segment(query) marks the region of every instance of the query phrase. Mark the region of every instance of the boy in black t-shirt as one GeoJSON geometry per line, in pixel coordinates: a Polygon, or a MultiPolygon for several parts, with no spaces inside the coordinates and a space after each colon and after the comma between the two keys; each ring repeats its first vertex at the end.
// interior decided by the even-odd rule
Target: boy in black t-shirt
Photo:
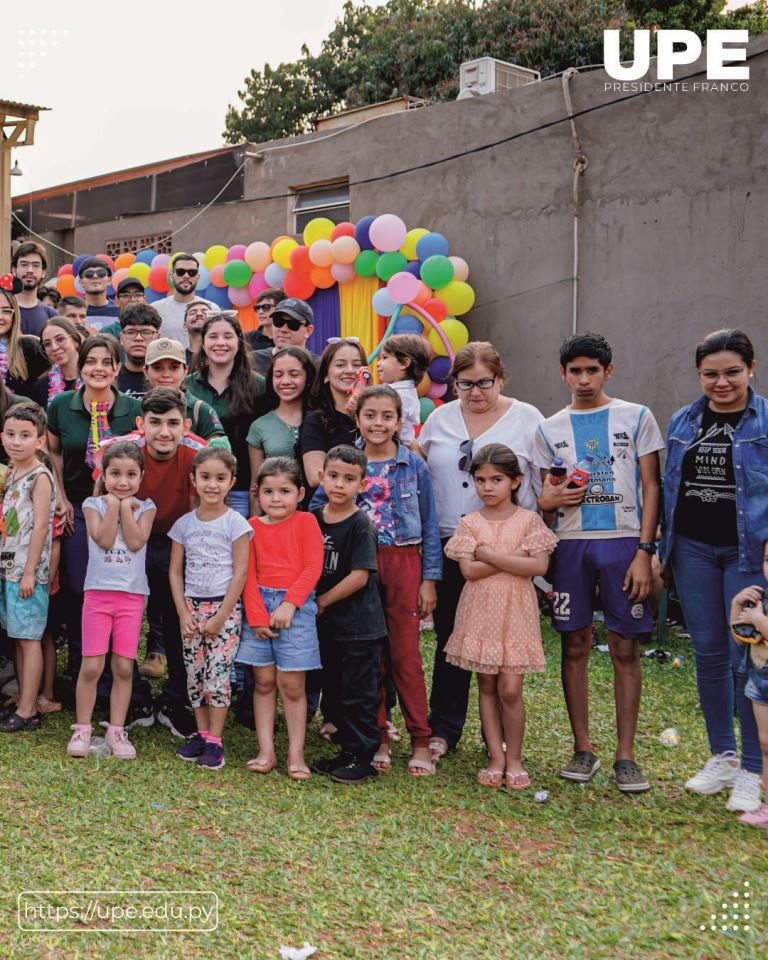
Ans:
{"type": "Polygon", "coordinates": [[[362,491],[366,476],[367,459],[364,453],[351,446],[341,445],[331,449],[325,458],[321,481],[329,503],[312,510],[321,528],[324,542],[324,571],[317,585],[318,626],[323,672],[324,717],[338,728],[333,738],[343,748],[336,757],[320,759],[313,767],[317,772],[326,773],[337,783],[361,783],[379,775],[371,763],[380,740],[377,720],[379,675],[382,640],[386,635],[386,626],[377,584],[377,535],[369,519],[356,505],[356,497],[362,491]]]}

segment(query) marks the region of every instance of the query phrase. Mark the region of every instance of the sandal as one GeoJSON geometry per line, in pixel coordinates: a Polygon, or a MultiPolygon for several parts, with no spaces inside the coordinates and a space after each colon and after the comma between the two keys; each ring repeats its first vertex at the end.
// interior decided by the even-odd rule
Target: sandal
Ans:
{"type": "Polygon", "coordinates": [[[57,712],[61,711],[62,707],[61,703],[54,700],[50,700],[42,695],[39,695],[36,702],[37,711],[43,714],[57,712]]]}
{"type": "Polygon", "coordinates": [[[441,758],[447,754],[449,748],[446,740],[441,737],[435,737],[430,740],[429,747],[431,751],[433,763],[437,763],[441,758]]]}
{"type": "Polygon", "coordinates": [[[289,778],[295,781],[305,781],[311,778],[311,770],[305,765],[297,765],[288,765],[287,771],[289,778]]]}
{"type": "Polygon", "coordinates": [[[416,778],[421,778],[427,776],[435,775],[435,764],[413,758],[409,760],[407,768],[409,775],[410,775],[416,778]]]}
{"type": "Polygon", "coordinates": [[[270,761],[254,758],[247,761],[246,766],[249,771],[261,774],[267,774],[276,768],[277,764],[277,758],[270,761]]]}
{"type": "Polygon", "coordinates": [[[522,772],[515,774],[507,771],[504,775],[505,785],[508,789],[519,790],[524,789],[531,785],[531,781],[528,772],[524,770],[522,772]]]}
{"type": "Polygon", "coordinates": [[[487,768],[478,772],[476,779],[479,784],[486,787],[496,788],[500,787],[505,775],[503,771],[487,768]]]}
{"type": "Polygon", "coordinates": [[[391,757],[389,753],[380,752],[375,754],[372,760],[372,764],[375,769],[379,771],[388,771],[391,767],[391,757]]]}
{"type": "Polygon", "coordinates": [[[10,733],[22,731],[33,731],[39,729],[41,724],[41,716],[37,713],[28,718],[21,717],[18,713],[14,712],[0,722],[0,733],[10,733]]]}

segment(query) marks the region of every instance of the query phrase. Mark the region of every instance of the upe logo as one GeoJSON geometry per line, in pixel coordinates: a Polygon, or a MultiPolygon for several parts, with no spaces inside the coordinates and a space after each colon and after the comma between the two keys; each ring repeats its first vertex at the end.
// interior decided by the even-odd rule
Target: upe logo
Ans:
{"type": "MultiPolygon", "coordinates": [[[[732,81],[749,80],[749,66],[726,66],[729,61],[747,60],[745,46],[749,39],[748,30],[708,30],[706,43],[707,79],[732,81]]],[[[604,66],[609,76],[616,80],[625,81],[639,80],[648,73],[650,65],[650,30],[634,30],[634,56],[631,64],[622,67],[620,52],[620,30],[604,30],[604,66]]],[[[691,31],[678,29],[656,31],[657,43],[657,81],[674,80],[674,66],[694,63],[702,54],[702,43],[698,36],[691,31]]]]}

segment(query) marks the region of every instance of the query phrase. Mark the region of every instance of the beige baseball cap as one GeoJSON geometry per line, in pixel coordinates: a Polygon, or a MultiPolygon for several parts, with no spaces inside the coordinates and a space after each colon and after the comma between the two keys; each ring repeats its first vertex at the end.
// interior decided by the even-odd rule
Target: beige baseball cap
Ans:
{"type": "Polygon", "coordinates": [[[186,365],[186,356],[185,349],[182,343],[174,339],[162,338],[151,341],[148,345],[146,353],[145,365],[149,366],[158,361],[164,359],[172,359],[180,362],[186,365]]]}

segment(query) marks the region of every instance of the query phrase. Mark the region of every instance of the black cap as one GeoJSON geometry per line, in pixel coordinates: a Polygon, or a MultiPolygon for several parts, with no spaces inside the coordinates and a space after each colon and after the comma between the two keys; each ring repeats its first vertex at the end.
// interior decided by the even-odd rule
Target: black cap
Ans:
{"type": "Polygon", "coordinates": [[[124,277],[119,283],[116,290],[116,294],[119,294],[123,291],[131,287],[138,287],[143,293],[145,289],[141,282],[136,277],[124,277]]]}
{"type": "Polygon", "coordinates": [[[273,313],[273,317],[284,314],[297,320],[303,321],[308,325],[313,325],[313,311],[310,305],[304,301],[297,298],[286,298],[277,304],[273,313]]]}

